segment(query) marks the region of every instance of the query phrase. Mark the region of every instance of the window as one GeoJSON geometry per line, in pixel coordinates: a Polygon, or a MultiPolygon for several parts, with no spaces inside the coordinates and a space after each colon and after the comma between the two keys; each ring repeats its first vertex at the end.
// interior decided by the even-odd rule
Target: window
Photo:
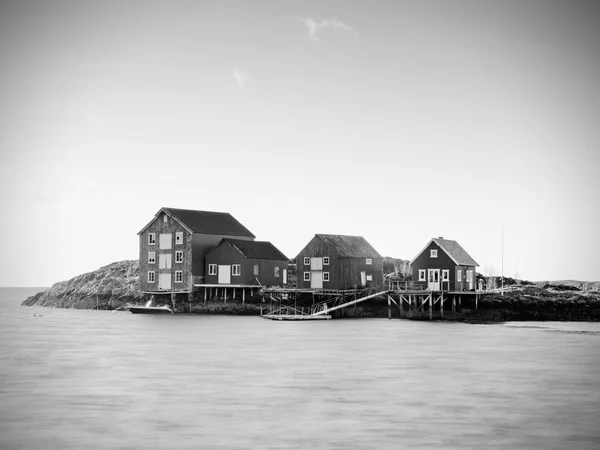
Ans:
{"type": "Polygon", "coordinates": [[[436,249],[431,249],[430,252],[430,257],[433,258],[437,258],[438,256],[438,250],[436,249]]]}
{"type": "Polygon", "coordinates": [[[167,214],[164,214],[163,218],[163,222],[166,223],[167,223],[168,219],[167,214]]]}
{"type": "Polygon", "coordinates": [[[149,233],[148,236],[148,244],[151,245],[155,245],[156,243],[156,234],[154,233],[149,233]]]}
{"type": "Polygon", "coordinates": [[[236,264],[232,265],[232,275],[235,276],[240,276],[241,272],[241,267],[239,264],[236,264]]]}
{"type": "Polygon", "coordinates": [[[148,274],[148,283],[154,283],[155,281],[155,272],[153,271],[149,271],[148,274]]]}
{"type": "Polygon", "coordinates": [[[457,281],[460,282],[462,281],[462,271],[463,270],[459,269],[457,271],[457,281]]]}
{"type": "Polygon", "coordinates": [[[175,274],[175,282],[179,283],[183,281],[182,271],[176,271],[175,274]]]}
{"type": "Polygon", "coordinates": [[[175,243],[178,245],[183,244],[183,232],[176,232],[175,235],[175,243]]]}
{"type": "Polygon", "coordinates": [[[419,281],[426,281],[426,271],[423,269],[419,269],[419,281]]]}
{"type": "Polygon", "coordinates": [[[183,263],[183,251],[176,251],[175,254],[175,262],[178,263],[183,263]]]}
{"type": "Polygon", "coordinates": [[[449,270],[442,270],[442,281],[449,281],[449,270]]]}
{"type": "Polygon", "coordinates": [[[473,271],[471,270],[467,270],[466,273],[466,278],[467,282],[472,283],[473,281],[473,271]]]}
{"type": "Polygon", "coordinates": [[[304,272],[304,281],[310,281],[310,272],[304,272]]]}
{"type": "Polygon", "coordinates": [[[366,281],[373,281],[372,275],[370,274],[368,275],[366,275],[366,281]]]}
{"type": "Polygon", "coordinates": [[[209,264],[209,270],[208,274],[211,275],[217,275],[217,265],[215,264],[209,264]]]}
{"type": "Polygon", "coordinates": [[[274,267],[274,276],[278,278],[279,278],[280,274],[280,267],[276,267],[278,266],[274,267]]]}
{"type": "Polygon", "coordinates": [[[254,265],[254,275],[257,276],[259,275],[259,265],[254,265]]]}
{"type": "Polygon", "coordinates": [[[148,264],[154,264],[156,262],[155,257],[155,252],[153,251],[149,252],[148,253],[148,264]]]}
{"type": "Polygon", "coordinates": [[[323,272],[323,280],[324,282],[329,281],[330,281],[329,272],[323,272]]]}
{"type": "Polygon", "coordinates": [[[367,260],[366,258],[366,265],[372,265],[372,259],[368,258],[367,260]]]}
{"type": "Polygon", "coordinates": [[[323,257],[323,265],[329,265],[329,257],[323,257]]]}
{"type": "Polygon", "coordinates": [[[310,257],[304,257],[304,265],[310,265],[310,257]]]}

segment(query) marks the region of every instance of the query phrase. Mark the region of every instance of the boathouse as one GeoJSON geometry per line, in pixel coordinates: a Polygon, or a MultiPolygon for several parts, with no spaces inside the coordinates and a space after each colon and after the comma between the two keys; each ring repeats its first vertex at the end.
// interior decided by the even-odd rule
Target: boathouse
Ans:
{"type": "Polygon", "coordinates": [[[357,289],[375,286],[381,286],[383,282],[383,258],[363,236],[332,235],[328,234],[316,234],[296,257],[297,271],[297,288],[302,289],[342,290],[357,289]]]}
{"type": "Polygon", "coordinates": [[[204,282],[206,253],[213,248],[224,238],[253,241],[256,237],[229,213],[169,208],[163,207],[157,212],[152,220],[138,232],[140,253],[139,257],[141,290],[145,293],[161,293],[192,292],[194,284],[204,282]]]}
{"type": "Polygon", "coordinates": [[[477,262],[455,241],[440,237],[431,239],[427,245],[423,248],[411,262],[412,270],[413,284],[432,291],[471,291],[475,290],[477,262]]]}
{"type": "Polygon", "coordinates": [[[284,287],[287,283],[289,259],[270,242],[266,241],[255,241],[225,238],[221,240],[219,244],[206,254],[205,283],[209,285],[216,285],[225,287],[232,286],[277,286],[284,287]]]}

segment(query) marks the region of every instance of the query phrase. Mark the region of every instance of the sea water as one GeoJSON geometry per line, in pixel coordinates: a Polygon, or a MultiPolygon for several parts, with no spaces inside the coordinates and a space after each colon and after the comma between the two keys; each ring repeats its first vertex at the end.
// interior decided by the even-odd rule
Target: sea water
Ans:
{"type": "Polygon", "coordinates": [[[5,449],[412,449],[600,449],[600,323],[515,323],[487,325],[378,319],[346,319],[326,321],[278,322],[252,317],[193,315],[133,315],[127,312],[92,311],[23,307],[19,304],[31,292],[0,289],[0,448],[5,449]]]}

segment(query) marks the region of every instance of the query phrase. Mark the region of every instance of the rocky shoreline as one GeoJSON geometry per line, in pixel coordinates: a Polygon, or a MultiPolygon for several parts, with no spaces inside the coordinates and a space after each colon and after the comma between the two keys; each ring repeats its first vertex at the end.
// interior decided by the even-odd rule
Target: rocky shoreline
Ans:
{"type": "MultiPolygon", "coordinates": [[[[476,311],[471,305],[455,313],[445,311],[443,318],[437,309],[433,314],[433,320],[458,321],[473,323],[490,323],[508,321],[600,321],[600,293],[597,284],[588,285],[574,282],[570,284],[558,283],[544,283],[519,285],[513,284],[507,287],[503,295],[495,291],[481,296],[476,311]]],[[[110,310],[119,309],[129,303],[142,303],[147,300],[139,288],[139,265],[137,259],[112,263],[99,269],[53,285],[50,289],[36,294],[26,299],[21,306],[110,310]]],[[[179,313],[247,315],[258,315],[266,305],[260,297],[248,299],[242,304],[241,300],[204,300],[195,296],[190,303],[185,294],[185,300],[179,300],[175,305],[175,311],[179,313]]],[[[387,299],[376,298],[356,306],[341,310],[334,316],[347,318],[388,317],[387,299]]],[[[405,311],[404,318],[415,320],[430,320],[428,311],[405,311]]],[[[399,317],[399,309],[394,306],[391,310],[393,319],[399,317]]],[[[298,306],[310,306],[309,301],[298,306]]]]}

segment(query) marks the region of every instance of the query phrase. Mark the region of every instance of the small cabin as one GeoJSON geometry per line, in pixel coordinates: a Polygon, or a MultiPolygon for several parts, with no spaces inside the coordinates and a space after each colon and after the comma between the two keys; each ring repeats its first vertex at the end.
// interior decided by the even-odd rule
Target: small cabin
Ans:
{"type": "Polygon", "coordinates": [[[476,270],[478,263],[462,248],[458,242],[440,237],[431,239],[425,247],[411,262],[413,283],[432,291],[470,291],[476,289],[476,270]]]}
{"type": "Polygon", "coordinates": [[[142,293],[153,293],[191,292],[194,284],[203,282],[205,274],[205,257],[207,252],[213,248],[224,238],[253,241],[255,237],[252,233],[229,213],[162,207],[147,225],[139,231],[139,248],[140,282],[142,293]]]}
{"type": "Polygon", "coordinates": [[[252,241],[226,238],[221,240],[217,246],[206,254],[206,284],[212,285],[235,286],[283,286],[287,284],[288,266],[289,262],[287,257],[270,242],[266,241],[252,241]]]}
{"type": "Polygon", "coordinates": [[[296,257],[297,271],[297,288],[302,289],[347,290],[383,285],[383,258],[363,236],[356,236],[316,234],[296,257]]]}

